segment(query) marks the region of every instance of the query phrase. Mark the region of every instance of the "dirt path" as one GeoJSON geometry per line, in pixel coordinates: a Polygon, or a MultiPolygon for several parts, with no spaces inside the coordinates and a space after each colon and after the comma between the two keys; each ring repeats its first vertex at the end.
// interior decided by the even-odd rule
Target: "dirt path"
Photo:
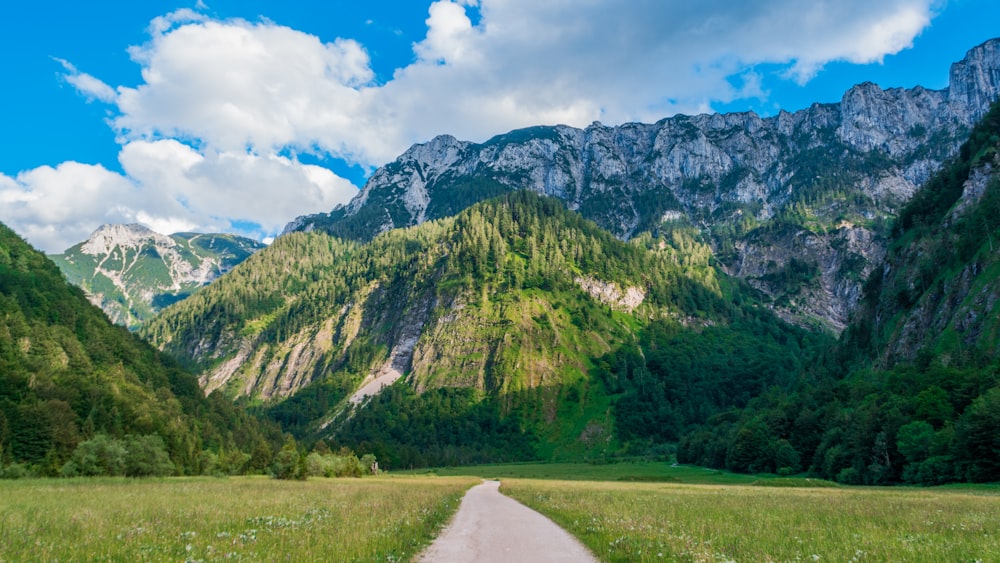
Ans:
{"type": "Polygon", "coordinates": [[[546,517],[499,492],[500,481],[485,481],[467,491],[453,520],[429,548],[417,557],[416,561],[424,563],[479,562],[596,562],[592,554],[577,540],[546,517]]]}

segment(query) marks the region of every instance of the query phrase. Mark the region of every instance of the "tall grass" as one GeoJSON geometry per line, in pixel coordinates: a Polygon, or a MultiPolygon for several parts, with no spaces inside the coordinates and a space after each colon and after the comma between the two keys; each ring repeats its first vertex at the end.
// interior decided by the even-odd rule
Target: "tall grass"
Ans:
{"type": "Polygon", "coordinates": [[[544,513],[585,543],[604,561],[678,561],[701,562],[750,561],[1000,561],[1000,495],[983,491],[907,489],[796,488],[525,480],[504,480],[501,491],[544,513]]]}
{"type": "Polygon", "coordinates": [[[213,561],[220,560],[253,561],[406,561],[429,543],[455,510],[464,491],[479,480],[462,478],[393,477],[357,479],[315,479],[304,482],[271,480],[263,478],[132,480],[62,480],[0,481],[0,561],[213,561]]]}

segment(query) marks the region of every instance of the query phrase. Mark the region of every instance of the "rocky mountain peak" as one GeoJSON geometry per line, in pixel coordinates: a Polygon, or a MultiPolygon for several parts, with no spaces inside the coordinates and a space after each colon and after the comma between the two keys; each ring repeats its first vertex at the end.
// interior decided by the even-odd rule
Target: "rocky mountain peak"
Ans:
{"type": "Polygon", "coordinates": [[[1000,38],[988,40],[970,50],[962,61],[952,64],[950,71],[949,100],[964,105],[970,109],[976,119],[981,118],[990,104],[1000,96],[1000,38]]]}
{"type": "Polygon", "coordinates": [[[130,224],[107,224],[103,225],[93,232],[83,244],[80,250],[84,253],[94,256],[109,254],[115,247],[132,248],[138,248],[144,245],[151,244],[168,248],[176,246],[176,242],[167,236],[156,232],[141,224],[134,223],[130,224]]]}
{"type": "Polygon", "coordinates": [[[408,149],[400,158],[414,161],[433,166],[448,166],[457,160],[462,150],[471,143],[461,141],[450,135],[439,135],[427,143],[417,144],[408,149]]]}

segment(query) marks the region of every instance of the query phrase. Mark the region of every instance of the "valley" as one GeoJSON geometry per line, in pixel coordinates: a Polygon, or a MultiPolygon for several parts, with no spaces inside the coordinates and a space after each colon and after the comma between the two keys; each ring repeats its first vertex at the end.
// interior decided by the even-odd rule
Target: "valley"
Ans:
{"type": "Polygon", "coordinates": [[[5,315],[0,430],[4,476],[36,476],[272,473],[315,448],[373,457],[388,469],[526,461],[610,461],[638,456],[745,474],[799,475],[852,486],[1000,481],[997,441],[998,295],[1000,106],[985,103],[1000,94],[1000,40],[990,40],[952,65],[948,89],[884,89],[866,82],[847,91],[841,101],[765,118],[750,114],[677,115],[652,124],[532,127],[471,144],[445,135],[415,146],[375,171],[355,200],[328,213],[299,217],[269,246],[230,235],[182,233],[167,237],[139,225],[106,225],[52,263],[6,230],[0,260],[5,315]],[[110,456],[116,463],[91,464],[87,452],[124,449],[134,453],[110,456]],[[113,326],[85,297],[134,333],[113,326]]]}

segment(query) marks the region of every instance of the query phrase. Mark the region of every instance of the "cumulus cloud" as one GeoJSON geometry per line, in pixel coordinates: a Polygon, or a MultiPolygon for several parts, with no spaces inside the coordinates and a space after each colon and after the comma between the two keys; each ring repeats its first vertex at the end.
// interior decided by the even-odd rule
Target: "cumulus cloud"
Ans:
{"type": "Polygon", "coordinates": [[[161,233],[188,231],[215,232],[235,232],[261,239],[279,232],[285,223],[295,216],[333,207],[348,200],[358,191],[353,185],[323,168],[302,164],[286,157],[208,151],[205,155],[175,140],[131,142],[123,147],[119,158],[126,175],[111,171],[102,166],[65,162],[56,167],[43,166],[12,177],[0,175],[0,206],[4,211],[3,221],[37,247],[47,252],[59,252],[83,240],[103,223],[142,223],[161,233]]]}
{"type": "Polygon", "coordinates": [[[149,43],[130,49],[131,57],[143,67],[144,85],[119,88],[118,115],[113,124],[129,139],[160,137],[198,138],[221,150],[243,150],[249,147],[262,152],[290,146],[308,148],[316,144],[338,157],[365,145],[359,141],[359,120],[363,118],[360,89],[373,78],[367,53],[356,41],[341,39],[324,44],[319,38],[268,22],[250,23],[242,20],[190,22],[165,30],[161,22],[149,43]]]}
{"type": "Polygon", "coordinates": [[[131,186],[125,178],[98,165],[90,165],[73,162],[65,162],[55,167],[44,166],[19,174],[15,179],[0,174],[0,202],[4,211],[3,221],[38,248],[48,251],[60,251],[81,240],[102,223],[128,222],[129,217],[123,211],[127,210],[131,186]]]}
{"type": "Polygon", "coordinates": [[[876,62],[909,46],[931,20],[934,0],[818,0],[759,0],[736,3],[711,0],[696,3],[658,0],[618,1],[440,0],[429,5],[426,36],[413,45],[415,60],[383,84],[376,84],[365,47],[350,38],[323,39],[267,21],[212,20],[189,10],[157,19],[149,43],[131,49],[132,58],[142,66],[145,84],[119,88],[117,127],[126,138],[193,137],[225,150],[249,148],[263,152],[289,147],[316,148],[326,154],[371,168],[392,159],[409,145],[444,132],[475,141],[517,127],[541,123],[585,125],[596,119],[611,123],[654,120],[679,111],[692,112],[742,97],[760,96],[756,81],[743,81],[750,87],[737,90],[730,78],[761,62],[786,65],[787,76],[804,83],[830,61],[876,62]]]}
{"type": "Polygon", "coordinates": [[[148,42],[128,49],[143,73],[141,84],[111,86],[61,60],[67,81],[89,98],[113,105],[111,123],[120,137],[123,174],[72,162],[25,172],[14,178],[0,177],[0,200],[9,204],[4,218],[33,242],[51,250],[79,240],[102,222],[125,220],[212,230],[249,222],[260,226],[260,236],[272,234],[295,215],[328,210],[357,191],[327,169],[306,165],[284,155],[308,152],[371,168],[391,160],[410,145],[446,132],[475,142],[517,127],[537,124],[652,121],[677,112],[695,113],[732,100],[764,96],[756,64],[779,65],[786,79],[806,83],[829,62],[871,63],[907,48],[932,19],[938,0],[748,0],[744,1],[616,0],[438,0],[429,5],[426,35],[413,44],[413,61],[379,83],[364,45],[350,38],[320,38],[267,20],[213,19],[200,8],[169,13],[150,22],[148,42]],[[100,199],[81,201],[84,192],[100,199]]]}

